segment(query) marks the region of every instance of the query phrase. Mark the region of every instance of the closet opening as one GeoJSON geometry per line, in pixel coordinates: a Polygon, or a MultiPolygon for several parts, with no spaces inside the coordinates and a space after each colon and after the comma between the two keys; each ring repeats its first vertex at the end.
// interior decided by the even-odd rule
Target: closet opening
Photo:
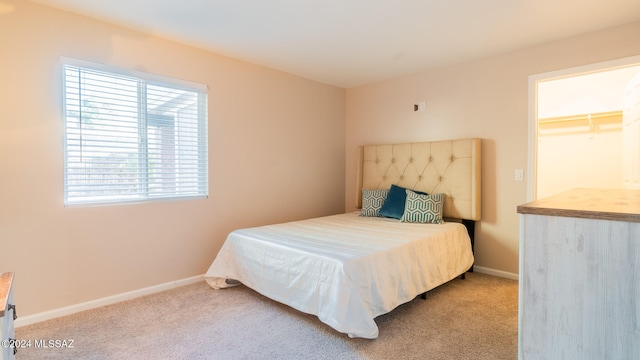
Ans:
{"type": "Polygon", "coordinates": [[[529,148],[527,194],[528,201],[546,197],[575,188],[640,188],[640,56],[529,76],[529,148]]]}

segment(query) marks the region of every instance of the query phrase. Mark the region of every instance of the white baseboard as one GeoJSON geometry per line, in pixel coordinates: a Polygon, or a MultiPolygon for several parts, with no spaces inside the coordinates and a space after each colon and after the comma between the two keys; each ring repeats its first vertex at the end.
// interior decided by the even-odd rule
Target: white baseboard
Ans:
{"type": "MultiPolygon", "coordinates": [[[[204,274],[192,277],[169,282],[123,293],[98,299],[74,305],[26,316],[19,317],[14,323],[15,327],[25,326],[44,321],[103,306],[109,305],[147,295],[190,284],[195,283],[204,279],[204,274]]],[[[474,265],[473,269],[476,272],[505,278],[515,280],[519,280],[518,274],[493,269],[474,265]]]]}
{"type": "Polygon", "coordinates": [[[519,280],[519,275],[515,273],[512,273],[494,269],[475,265],[473,267],[474,272],[476,272],[495,276],[509,279],[514,280],[519,280]]]}
{"type": "Polygon", "coordinates": [[[193,277],[177,280],[132,291],[102,298],[74,305],[26,316],[20,317],[14,323],[15,327],[19,327],[29,325],[51,319],[64,316],[83,311],[128,300],[147,295],[190,284],[204,280],[204,275],[199,275],[193,277]]]}

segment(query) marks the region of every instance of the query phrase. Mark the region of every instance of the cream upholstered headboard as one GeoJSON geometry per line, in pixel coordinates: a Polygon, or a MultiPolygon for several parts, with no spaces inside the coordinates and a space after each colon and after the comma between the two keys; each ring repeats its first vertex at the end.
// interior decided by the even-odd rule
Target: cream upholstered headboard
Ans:
{"type": "Polygon", "coordinates": [[[359,209],[362,203],[362,189],[388,189],[392,184],[433,194],[442,192],[446,195],[444,205],[444,217],[478,221],[481,217],[481,140],[477,138],[427,142],[362,146],[358,148],[357,198],[355,203],[359,209]]]}

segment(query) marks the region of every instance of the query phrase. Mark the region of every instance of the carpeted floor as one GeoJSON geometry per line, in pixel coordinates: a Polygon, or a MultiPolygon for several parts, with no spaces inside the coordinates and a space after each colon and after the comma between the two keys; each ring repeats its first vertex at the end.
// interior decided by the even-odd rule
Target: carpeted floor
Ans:
{"type": "Polygon", "coordinates": [[[426,300],[415,299],[376,319],[380,332],[378,340],[352,339],[323,324],[314,316],[304,314],[269,299],[243,286],[215,291],[202,282],[16,329],[16,339],[31,340],[32,347],[19,349],[17,360],[40,359],[372,359],[487,359],[496,360],[517,358],[517,281],[470,272],[465,280],[456,279],[429,292],[426,300]],[[72,343],[73,348],[49,346],[35,348],[36,340],[59,340],[59,345],[72,343]]]}

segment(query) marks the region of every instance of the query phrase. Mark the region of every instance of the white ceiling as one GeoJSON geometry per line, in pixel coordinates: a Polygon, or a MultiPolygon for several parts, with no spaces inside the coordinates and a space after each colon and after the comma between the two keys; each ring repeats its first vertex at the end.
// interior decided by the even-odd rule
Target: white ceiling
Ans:
{"type": "Polygon", "coordinates": [[[429,69],[512,51],[540,43],[640,20],[640,0],[134,0],[32,0],[38,3],[75,12],[195,46],[228,56],[337,86],[350,88],[429,69]]]}

